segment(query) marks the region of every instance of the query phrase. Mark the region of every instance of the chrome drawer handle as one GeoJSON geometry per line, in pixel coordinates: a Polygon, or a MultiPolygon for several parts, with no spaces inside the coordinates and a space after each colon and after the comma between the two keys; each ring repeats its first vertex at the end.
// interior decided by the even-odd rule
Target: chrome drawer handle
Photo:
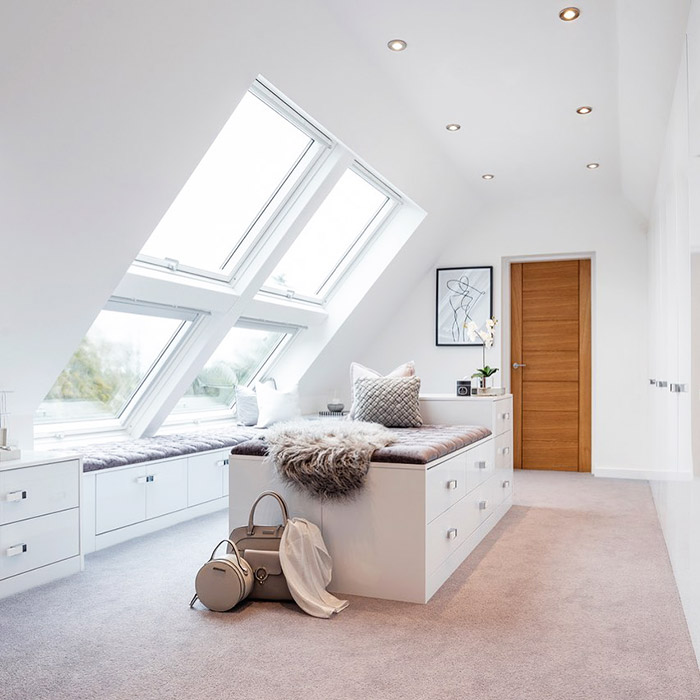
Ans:
{"type": "Polygon", "coordinates": [[[28,548],[26,544],[23,543],[9,547],[6,551],[6,555],[9,557],[16,556],[23,553],[27,552],[28,548]]]}
{"type": "Polygon", "coordinates": [[[27,499],[27,492],[23,490],[18,491],[10,492],[6,495],[5,500],[7,502],[18,502],[22,500],[27,499]]]}
{"type": "Polygon", "coordinates": [[[455,528],[450,528],[447,532],[447,539],[451,540],[456,538],[459,531],[455,528]]]}
{"type": "Polygon", "coordinates": [[[219,460],[216,462],[216,466],[222,467],[230,465],[229,464],[229,459],[222,459],[224,460],[219,460]]]}
{"type": "Polygon", "coordinates": [[[510,481],[508,480],[506,480],[502,482],[502,486],[505,490],[506,489],[510,487],[510,481]]]}
{"type": "Polygon", "coordinates": [[[508,455],[510,452],[510,447],[505,447],[500,450],[501,454],[506,455],[508,455]]]}
{"type": "Polygon", "coordinates": [[[156,475],[149,475],[145,476],[141,476],[136,478],[136,482],[139,483],[151,483],[155,481],[156,475]]]}
{"type": "Polygon", "coordinates": [[[505,413],[500,414],[500,418],[503,420],[509,420],[510,418],[510,413],[507,412],[505,413]]]}
{"type": "Polygon", "coordinates": [[[480,461],[475,463],[478,469],[486,469],[487,465],[486,461],[480,461]]]}
{"type": "Polygon", "coordinates": [[[479,509],[482,510],[486,510],[488,505],[486,500],[483,500],[479,502],[479,509]]]}
{"type": "Polygon", "coordinates": [[[454,490],[456,489],[458,484],[457,480],[451,480],[447,482],[447,489],[450,490],[454,490]]]}

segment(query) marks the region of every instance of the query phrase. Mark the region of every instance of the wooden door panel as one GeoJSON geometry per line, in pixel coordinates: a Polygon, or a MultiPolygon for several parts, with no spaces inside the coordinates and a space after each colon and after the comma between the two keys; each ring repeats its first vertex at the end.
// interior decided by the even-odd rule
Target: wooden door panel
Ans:
{"type": "Polygon", "coordinates": [[[527,366],[514,371],[521,372],[521,382],[578,381],[579,371],[578,366],[579,352],[568,352],[564,351],[554,352],[542,352],[528,351],[527,353],[523,352],[521,362],[527,366]]]}
{"type": "Polygon", "coordinates": [[[568,471],[578,471],[578,442],[555,442],[526,440],[523,444],[523,469],[546,469],[568,471]]]}
{"type": "Polygon", "coordinates": [[[541,263],[528,263],[523,266],[523,288],[528,290],[535,289],[557,290],[562,288],[569,289],[578,289],[579,279],[579,270],[578,261],[569,260],[567,261],[552,261],[541,263]]]}
{"type": "Polygon", "coordinates": [[[531,440],[539,441],[578,442],[578,411],[562,411],[558,412],[523,410],[523,424],[524,442],[531,440]]]}
{"type": "Polygon", "coordinates": [[[555,293],[551,290],[540,289],[530,290],[524,287],[522,295],[523,299],[523,321],[536,320],[578,320],[579,303],[578,298],[578,286],[574,289],[557,289],[555,293]]]}
{"type": "Polygon", "coordinates": [[[557,411],[574,412],[578,411],[579,400],[578,391],[578,382],[569,382],[544,381],[540,382],[527,382],[523,394],[523,411],[557,411]]]}
{"type": "Polygon", "coordinates": [[[543,321],[530,321],[523,321],[523,334],[522,347],[525,354],[528,350],[565,351],[579,351],[579,325],[578,320],[566,320],[553,324],[551,320],[543,321]]]}

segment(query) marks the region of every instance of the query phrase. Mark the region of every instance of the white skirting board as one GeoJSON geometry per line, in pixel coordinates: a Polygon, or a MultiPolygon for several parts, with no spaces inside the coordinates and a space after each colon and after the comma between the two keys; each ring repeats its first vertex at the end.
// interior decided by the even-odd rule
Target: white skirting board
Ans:
{"type": "Polygon", "coordinates": [[[673,472],[658,470],[636,470],[613,468],[598,467],[593,470],[594,476],[604,478],[631,479],[655,481],[692,481],[693,475],[689,473],[673,472]]]}
{"type": "Polygon", "coordinates": [[[19,593],[33,587],[39,586],[84,570],[82,556],[76,556],[44,566],[4,579],[0,583],[0,599],[19,593]]]}

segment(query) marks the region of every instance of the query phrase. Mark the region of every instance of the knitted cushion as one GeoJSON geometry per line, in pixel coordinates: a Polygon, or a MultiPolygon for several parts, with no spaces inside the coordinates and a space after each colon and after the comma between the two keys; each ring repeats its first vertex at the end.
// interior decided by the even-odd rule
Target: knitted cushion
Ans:
{"type": "Polygon", "coordinates": [[[419,377],[392,377],[368,378],[357,378],[354,385],[355,401],[355,412],[353,416],[355,420],[380,423],[388,427],[420,427],[423,423],[420,411],[419,397],[420,381],[419,377]]]}

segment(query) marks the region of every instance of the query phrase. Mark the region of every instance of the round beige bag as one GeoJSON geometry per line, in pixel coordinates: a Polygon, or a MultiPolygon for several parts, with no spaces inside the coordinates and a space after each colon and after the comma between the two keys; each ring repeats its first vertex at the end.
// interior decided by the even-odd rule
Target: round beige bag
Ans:
{"type": "Polygon", "coordinates": [[[195,583],[196,592],[190,603],[191,608],[198,598],[209,610],[220,612],[228,611],[241,601],[248,597],[253,587],[254,577],[250,566],[240,555],[235,543],[228,539],[223,539],[214,549],[209,561],[202,566],[196,576],[195,583]],[[216,551],[223,543],[228,543],[232,551],[215,558],[216,551]]]}

